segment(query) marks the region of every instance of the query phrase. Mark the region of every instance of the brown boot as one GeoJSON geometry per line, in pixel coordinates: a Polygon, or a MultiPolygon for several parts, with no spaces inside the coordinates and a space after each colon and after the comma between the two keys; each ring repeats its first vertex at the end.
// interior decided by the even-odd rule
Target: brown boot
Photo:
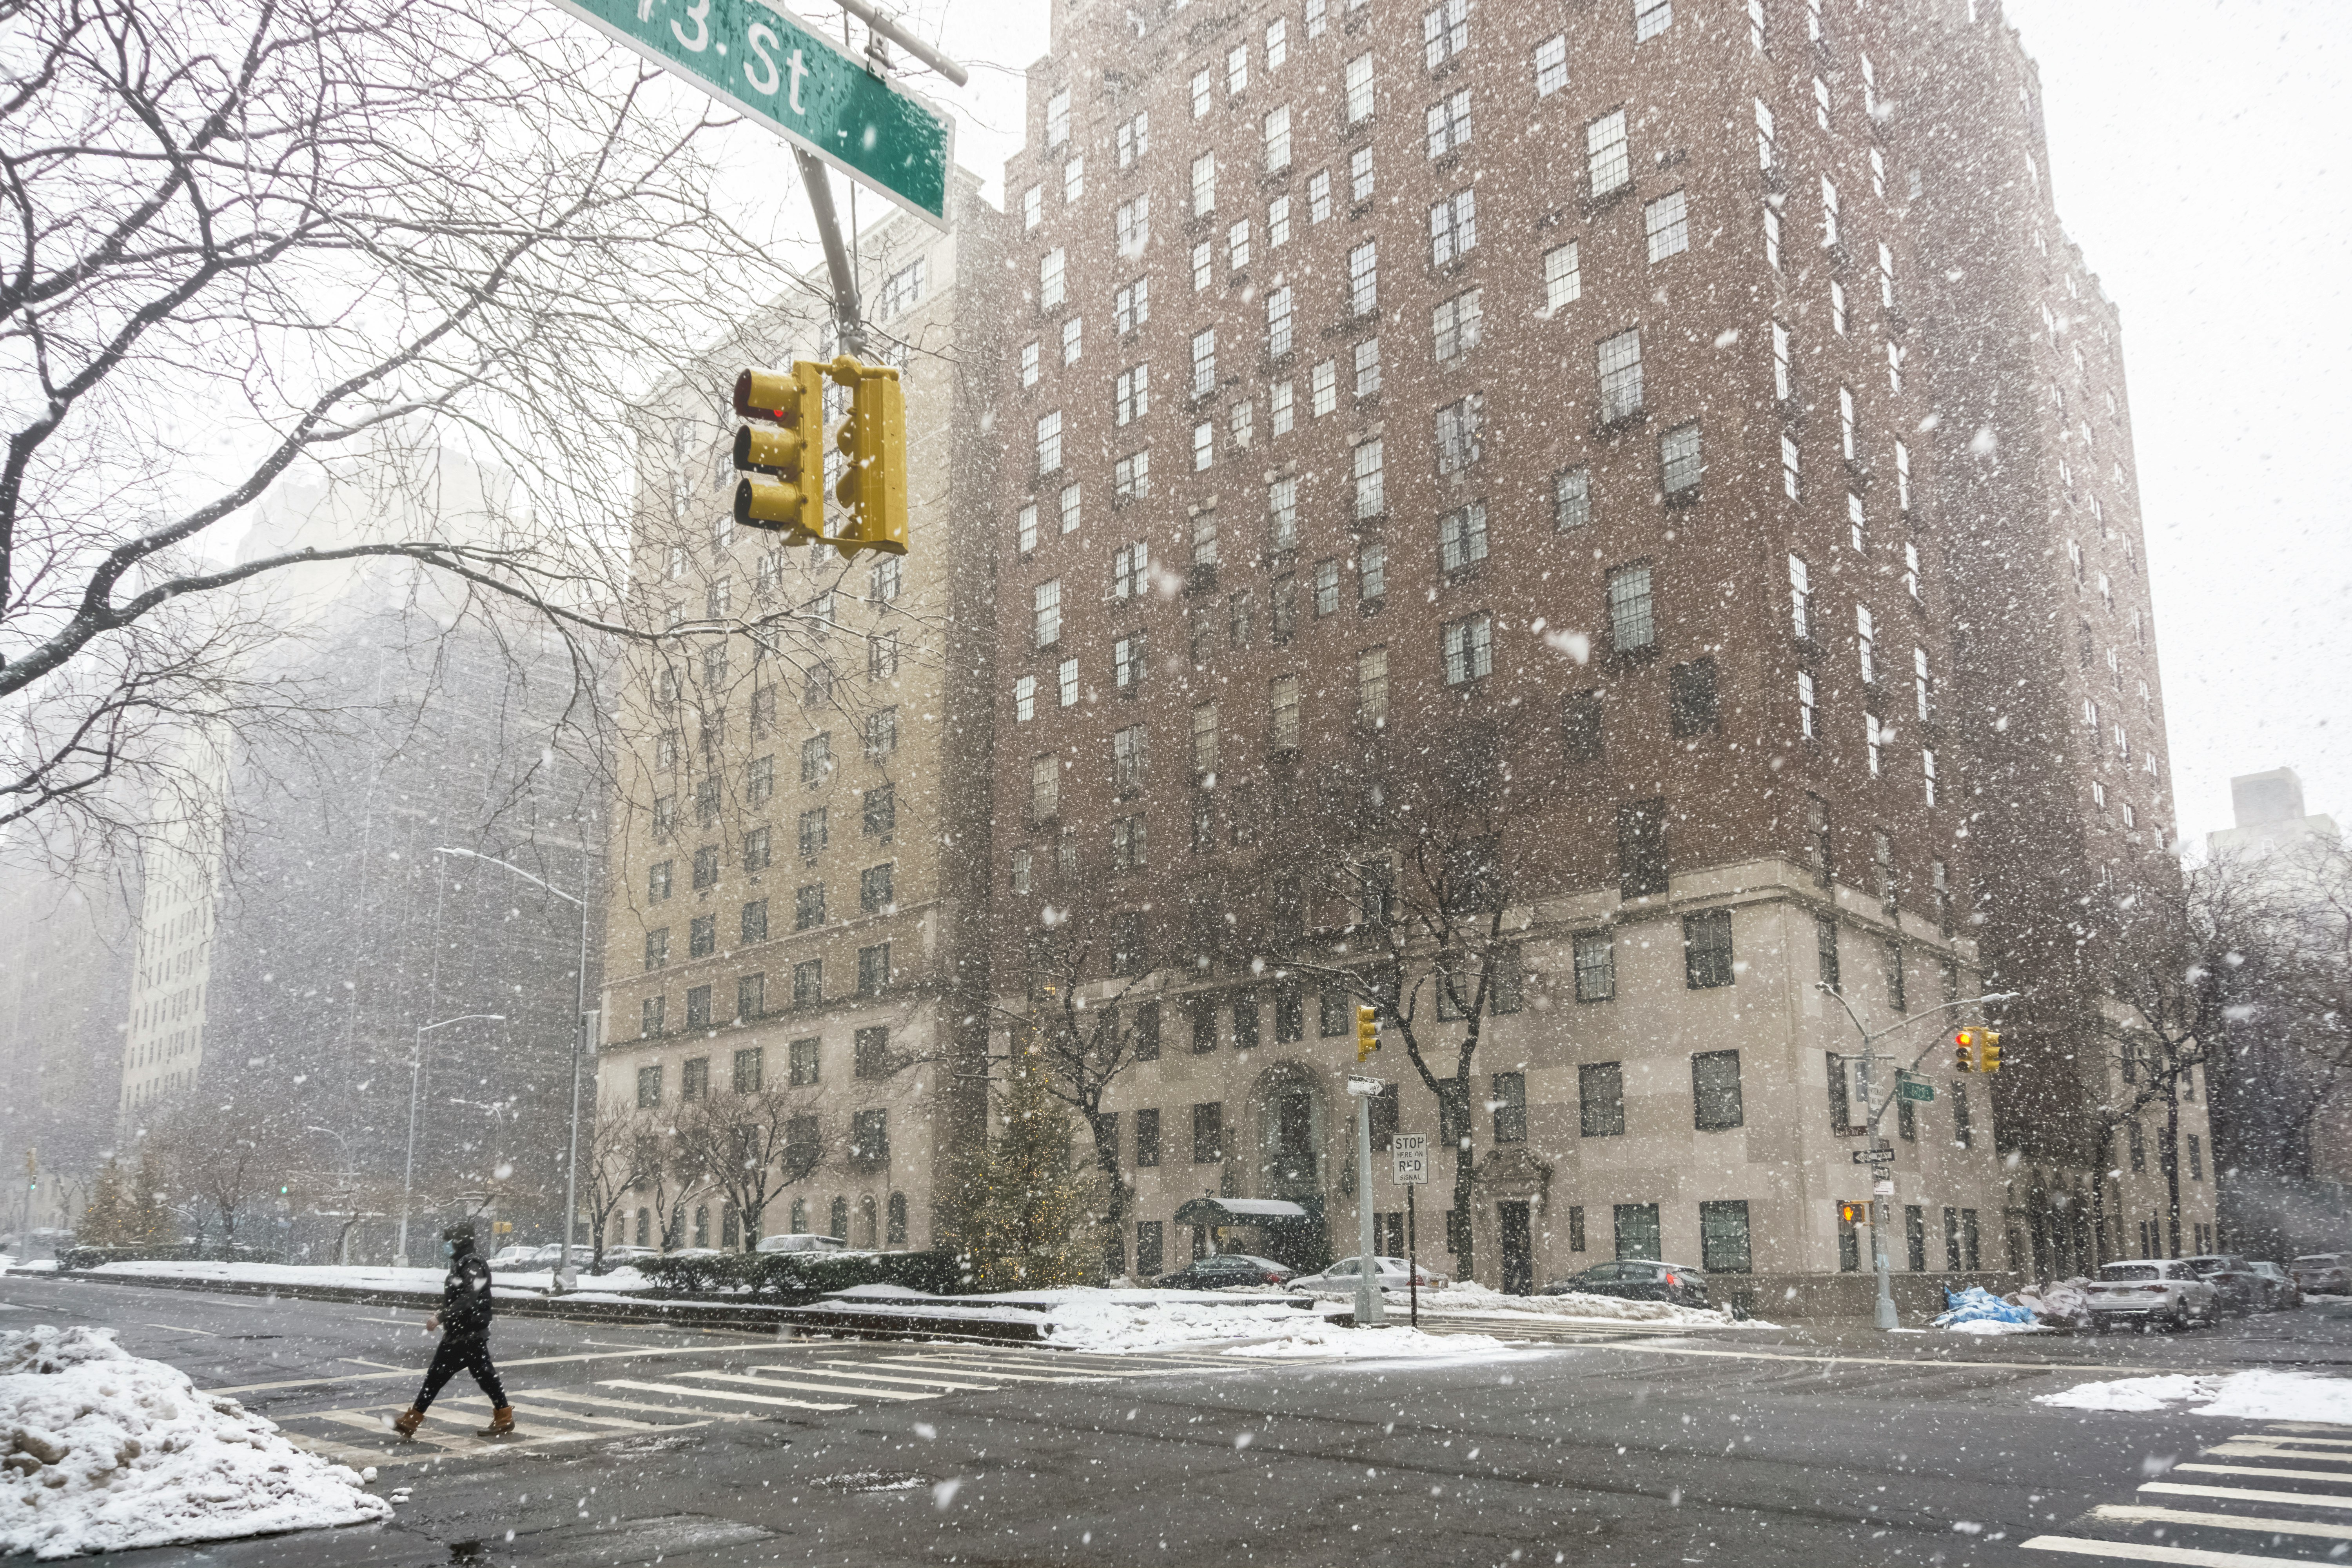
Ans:
{"type": "Polygon", "coordinates": [[[484,1437],[495,1438],[511,1434],[515,1429],[515,1415],[511,1406],[503,1405],[495,1407],[489,1426],[482,1429],[478,1435],[484,1437]]]}
{"type": "Polygon", "coordinates": [[[412,1406],[394,1419],[393,1427],[403,1440],[412,1439],[425,1418],[425,1413],[412,1406]]]}

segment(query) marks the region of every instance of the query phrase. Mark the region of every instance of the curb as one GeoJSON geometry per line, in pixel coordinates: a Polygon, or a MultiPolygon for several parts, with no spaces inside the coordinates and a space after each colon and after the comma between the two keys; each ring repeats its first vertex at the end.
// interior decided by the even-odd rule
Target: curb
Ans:
{"type": "MultiPolygon", "coordinates": [[[[497,1311],[503,1316],[624,1324],[664,1324],[777,1332],[788,1325],[792,1308],[655,1300],[641,1303],[615,1300],[577,1300],[563,1297],[496,1295],[497,1311]]],[[[188,1290],[224,1294],[432,1310],[439,1301],[439,1293],[344,1287],[268,1284],[246,1281],[159,1278],[44,1271],[38,1278],[120,1287],[188,1290]]]]}

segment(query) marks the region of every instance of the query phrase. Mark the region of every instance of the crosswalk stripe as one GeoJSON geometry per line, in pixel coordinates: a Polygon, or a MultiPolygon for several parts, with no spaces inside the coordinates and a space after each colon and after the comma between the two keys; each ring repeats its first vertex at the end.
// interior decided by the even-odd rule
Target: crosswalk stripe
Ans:
{"type": "Polygon", "coordinates": [[[2229,1441],[2256,1441],[2293,1445],[2298,1447],[2315,1447],[2352,1448],[2352,1439],[2298,1436],[2280,1436],[2271,1433],[2258,1434],[2242,1434],[2229,1441]]]}
{"type": "Polygon", "coordinates": [[[2292,1505],[2318,1510],[2352,1510],[2352,1495],[2284,1491],[2163,1482],[2143,1483],[2137,1489],[2145,1493],[2292,1505]]]}
{"type": "Polygon", "coordinates": [[[289,1431],[285,1434],[289,1438],[313,1454],[341,1463],[359,1468],[379,1463],[379,1456],[372,1451],[299,1433],[289,1431]]]}
{"type": "Polygon", "coordinates": [[[2352,1478],[2335,1472],[2255,1466],[2222,1465],[2190,1462],[2173,1467],[2178,1471],[2270,1477],[2281,1479],[2301,1479],[2341,1482],[2352,1478]]]}
{"type": "MultiPolygon", "coordinates": [[[[388,1437],[393,1436],[393,1430],[383,1417],[357,1410],[310,1413],[308,1418],[327,1421],[368,1431],[388,1437]]],[[[455,1436],[446,1436],[421,1429],[410,1441],[455,1451],[462,1451],[472,1446],[459,1442],[455,1436]]]]}
{"type": "Polygon", "coordinates": [[[672,1415],[691,1415],[700,1417],[702,1421],[651,1424],[662,1429],[697,1425],[710,1421],[752,1421],[759,1417],[741,1412],[700,1410],[675,1405],[660,1405],[627,1400],[607,1395],[540,1389],[528,1396],[537,1402],[551,1401],[591,1404],[601,1407],[672,1415]]]}
{"type": "MultiPolygon", "coordinates": [[[[956,1381],[936,1377],[910,1377],[867,1369],[890,1366],[898,1363],[877,1363],[825,1362],[817,1364],[819,1369],[843,1368],[841,1375],[882,1384],[900,1384],[957,1391],[998,1392],[1000,1386],[992,1383],[975,1381],[956,1381]]],[[[982,1374],[969,1374],[976,1379],[982,1374]]]]}
{"type": "Polygon", "coordinates": [[[2183,1568],[2267,1568],[2271,1565],[2305,1560],[2273,1556],[2068,1537],[2041,1536],[2021,1542],[2022,1548],[2130,1561],[2179,1565],[2183,1568]]]}
{"type": "Polygon", "coordinates": [[[2277,1442],[2251,1442],[2232,1441],[2201,1450],[2202,1454],[2230,1457],[2284,1458],[2310,1462],[2352,1466],[2352,1453],[2339,1454],[2306,1451],[2298,1447],[2281,1447],[2277,1442]]]}
{"type": "MultiPolygon", "coordinates": [[[[678,1373],[682,1377],[768,1388],[786,1388],[807,1392],[853,1394],[890,1400],[919,1401],[939,1397],[936,1394],[876,1387],[849,1382],[833,1383],[807,1382],[778,1377],[765,1377],[748,1373],[689,1371],[678,1373]]],[[[775,1368],[780,1372],[789,1370],[817,1376],[811,1368],[775,1368]]]]}
{"type": "MultiPolygon", "coordinates": [[[[517,1436],[537,1437],[540,1434],[537,1425],[551,1415],[558,1421],[640,1431],[656,1431],[667,1429],[662,1425],[618,1417],[560,1410],[549,1414],[534,1407],[541,1396],[541,1391],[516,1391],[509,1399],[525,1401],[527,1410],[518,1414],[517,1436]],[[532,1424],[532,1430],[524,1426],[525,1420],[532,1424]]],[[[492,1408],[487,1399],[478,1395],[446,1396],[441,1403],[464,1405],[487,1409],[492,1408]]]]}
{"type": "Polygon", "coordinates": [[[1002,1382],[1056,1384],[1077,1384],[1115,1381],[1111,1378],[1097,1375],[1054,1375],[998,1372],[992,1363],[969,1362],[957,1357],[921,1357],[921,1363],[945,1366],[972,1373],[985,1370],[986,1375],[1002,1382]]]}
{"type": "Polygon", "coordinates": [[[2100,1505],[2093,1510],[2093,1516],[2104,1521],[2125,1523],[2166,1523],[2261,1533],[2308,1536],[2331,1540],[2352,1540],[2352,1526],[2296,1521],[2244,1515],[2215,1513],[2137,1505],[2100,1505]]]}
{"type": "Polygon", "coordinates": [[[717,1399],[741,1403],[831,1412],[848,1410],[856,1407],[846,1403],[824,1403],[779,1397],[767,1397],[675,1384],[628,1380],[609,1380],[599,1383],[599,1386],[675,1394],[687,1397],[717,1399]]]}

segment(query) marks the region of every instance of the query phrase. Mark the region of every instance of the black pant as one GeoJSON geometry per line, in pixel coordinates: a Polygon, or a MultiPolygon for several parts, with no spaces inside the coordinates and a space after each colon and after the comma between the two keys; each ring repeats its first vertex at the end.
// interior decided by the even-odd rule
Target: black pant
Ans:
{"type": "Polygon", "coordinates": [[[488,1347],[487,1330],[476,1332],[450,1331],[442,1338],[413,1408],[421,1414],[425,1411],[443,1386],[461,1370],[469,1372],[495,1407],[504,1407],[508,1403],[488,1347]]]}

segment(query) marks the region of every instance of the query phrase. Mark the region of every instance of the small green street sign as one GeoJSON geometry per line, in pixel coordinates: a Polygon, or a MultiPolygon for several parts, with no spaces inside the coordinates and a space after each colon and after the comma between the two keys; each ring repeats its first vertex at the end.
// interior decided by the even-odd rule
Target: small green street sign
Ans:
{"type": "Polygon", "coordinates": [[[1934,1087],[1931,1081],[1906,1074],[1898,1077],[1897,1087],[1898,1095],[1904,1100],[1916,1102],[1932,1102],[1935,1098],[1934,1087]]]}
{"type": "Polygon", "coordinates": [[[953,153],[952,120],[878,76],[804,24],[761,0],[555,0],[560,5],[646,58],[770,128],[939,228],[946,228],[945,202],[953,153]]]}

